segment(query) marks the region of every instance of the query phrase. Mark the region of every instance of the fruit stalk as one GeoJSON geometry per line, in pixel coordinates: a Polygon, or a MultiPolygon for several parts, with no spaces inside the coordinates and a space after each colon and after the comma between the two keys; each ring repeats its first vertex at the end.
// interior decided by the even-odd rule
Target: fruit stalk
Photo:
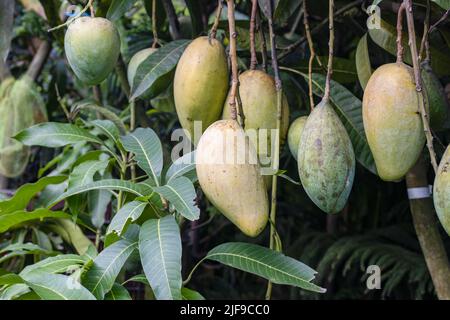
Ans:
{"type": "Polygon", "coordinates": [[[437,163],[436,156],[433,145],[433,138],[430,127],[429,123],[429,119],[426,106],[427,101],[422,89],[422,84],[418,53],[416,41],[413,40],[416,38],[414,22],[412,2],[411,0],[404,0],[403,3],[405,7],[408,29],[409,43],[413,64],[415,82],[416,86],[416,90],[418,94],[419,98],[419,111],[421,115],[423,126],[424,131],[426,138],[428,151],[429,151],[431,161],[434,171],[437,172],[438,165],[437,163]]]}
{"type": "MultiPolygon", "coordinates": [[[[439,233],[438,224],[431,197],[419,199],[410,199],[410,207],[414,225],[427,266],[429,271],[439,299],[450,300],[450,268],[446,251],[439,233]]],[[[428,188],[427,173],[427,165],[426,160],[421,157],[413,168],[406,174],[406,183],[408,188],[428,188]]]]}
{"type": "Polygon", "coordinates": [[[69,19],[64,23],[57,26],[48,30],[48,32],[51,32],[59,29],[64,27],[68,25],[75,20],[82,16],[83,14],[84,13],[91,8],[93,4],[93,0],[89,0],[85,7],[76,15],[73,17],[69,19]]]}
{"type": "Polygon", "coordinates": [[[222,9],[223,9],[222,0],[218,0],[218,5],[216,14],[213,26],[212,27],[209,36],[211,40],[211,38],[215,39],[218,27],[220,20],[222,9]]]}
{"type": "Polygon", "coordinates": [[[330,86],[331,78],[333,71],[333,67],[334,45],[334,0],[329,0],[329,52],[326,78],[325,89],[323,99],[323,101],[327,102],[329,101],[330,93],[330,86]]]}
{"type": "Polygon", "coordinates": [[[419,53],[419,61],[420,61],[424,60],[423,57],[425,51],[425,61],[430,59],[430,54],[428,36],[429,35],[430,21],[431,7],[430,0],[427,0],[426,15],[424,22],[424,28],[419,53]]]}
{"type": "MultiPolygon", "coordinates": [[[[276,133],[276,137],[273,155],[272,166],[274,173],[272,177],[271,199],[270,218],[270,248],[279,251],[281,250],[280,245],[277,245],[276,217],[277,191],[277,173],[279,169],[280,138],[280,133],[282,114],[282,84],[279,72],[278,62],[277,58],[275,36],[273,24],[273,12],[272,3],[270,0],[268,5],[269,13],[268,21],[269,27],[269,34],[271,46],[271,54],[272,66],[274,73],[275,83],[277,94],[277,110],[276,133]]],[[[272,284],[269,280],[266,295],[266,300],[271,300],[272,284]]]]}
{"type": "Polygon", "coordinates": [[[250,21],[250,49],[251,53],[250,70],[254,70],[256,67],[258,61],[257,60],[255,38],[255,34],[256,16],[257,12],[258,4],[257,0],[252,0],[251,18],[250,21]]]}
{"type": "MultiPolygon", "coordinates": [[[[316,55],[315,52],[310,28],[309,23],[309,17],[306,4],[306,0],[304,0],[303,3],[303,22],[310,52],[310,55],[308,67],[308,81],[309,93],[310,107],[312,111],[314,107],[314,102],[312,86],[312,71],[313,61],[316,55]]],[[[319,64],[321,65],[319,58],[318,60],[319,64]]]]}
{"type": "Polygon", "coordinates": [[[403,3],[399,6],[399,8],[397,14],[397,27],[396,25],[397,35],[396,41],[397,47],[397,61],[395,62],[399,63],[403,62],[403,58],[404,50],[402,42],[402,34],[403,16],[405,9],[405,7],[403,3]]]}
{"type": "Polygon", "coordinates": [[[159,42],[157,31],[157,23],[156,4],[157,0],[152,0],[152,27],[153,39],[152,48],[156,48],[156,46],[159,42]]]}

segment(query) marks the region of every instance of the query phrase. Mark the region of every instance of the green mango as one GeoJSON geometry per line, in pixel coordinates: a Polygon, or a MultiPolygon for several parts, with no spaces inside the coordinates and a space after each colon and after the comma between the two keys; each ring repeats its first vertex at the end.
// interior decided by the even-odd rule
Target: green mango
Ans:
{"type": "Polygon", "coordinates": [[[435,179],[433,191],[433,195],[434,205],[439,219],[446,232],[450,235],[450,146],[448,146],[440,163],[435,179]]]}
{"type": "Polygon", "coordinates": [[[96,85],[102,82],[110,73],[114,68],[117,62],[120,52],[120,38],[117,30],[113,23],[106,19],[98,17],[94,18],[88,17],[80,17],[70,24],[65,35],[64,43],[65,51],[69,64],[77,77],[86,85],[96,85]]]}
{"type": "Polygon", "coordinates": [[[303,186],[306,192],[313,202],[322,210],[327,213],[336,213],[342,210],[346,203],[352,187],[355,171],[355,157],[353,148],[349,137],[345,128],[330,104],[328,102],[322,101],[313,109],[306,122],[301,136],[297,155],[299,175],[303,186]]]}
{"type": "Polygon", "coordinates": [[[174,97],[176,109],[181,125],[190,135],[191,141],[195,144],[198,142],[200,133],[194,136],[194,121],[201,121],[202,128],[202,132],[214,122],[219,119],[221,114],[228,87],[228,71],[227,58],[222,44],[217,39],[211,39],[211,41],[206,37],[200,37],[191,42],[185,50],[180,59],[177,66],[174,79],[174,97]]]}
{"type": "Polygon", "coordinates": [[[302,116],[300,117],[299,117],[293,121],[289,128],[288,135],[288,145],[291,153],[296,160],[297,160],[300,140],[304,127],[308,118],[307,116],[302,116]]]}
{"type": "Polygon", "coordinates": [[[433,72],[429,63],[425,62],[422,65],[422,72],[421,72],[424,89],[425,89],[428,103],[430,124],[431,128],[435,130],[440,130],[444,124],[448,117],[449,105],[445,93],[444,89],[442,85],[437,76],[433,72]]]}
{"type": "Polygon", "coordinates": [[[369,146],[372,152],[380,179],[387,181],[397,181],[402,178],[416,162],[424,146],[425,138],[421,117],[419,111],[419,98],[415,86],[413,71],[410,67],[402,63],[391,63],[379,67],[370,78],[365,89],[363,100],[363,123],[369,146]]]}
{"type": "Polygon", "coordinates": [[[236,120],[219,120],[211,125],[200,138],[196,152],[196,169],[199,183],[205,195],[217,209],[240,229],[246,235],[254,237],[261,233],[268,221],[269,203],[266,189],[255,149],[245,132],[236,120]]]}

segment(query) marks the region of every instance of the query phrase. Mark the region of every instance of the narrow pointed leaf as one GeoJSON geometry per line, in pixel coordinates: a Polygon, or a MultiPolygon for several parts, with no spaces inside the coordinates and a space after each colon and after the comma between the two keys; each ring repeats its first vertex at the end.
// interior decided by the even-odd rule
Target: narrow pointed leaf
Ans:
{"type": "Polygon", "coordinates": [[[34,220],[42,220],[45,218],[71,218],[70,214],[60,211],[52,211],[48,209],[44,208],[40,208],[30,212],[22,210],[12,212],[0,215],[0,233],[6,232],[8,230],[13,227],[21,224],[27,222],[34,220]]]}
{"type": "Polygon", "coordinates": [[[107,167],[110,161],[102,160],[91,160],[84,162],[77,166],[73,169],[69,176],[68,183],[68,188],[69,190],[75,187],[82,186],[89,184],[94,182],[94,175],[98,172],[103,172],[107,167]]]}
{"type": "Polygon", "coordinates": [[[107,229],[107,234],[114,232],[119,236],[121,236],[124,230],[128,223],[132,223],[138,219],[146,207],[147,203],[138,201],[131,201],[122,207],[114,216],[112,220],[107,229]]]}
{"type": "Polygon", "coordinates": [[[154,190],[159,193],[171,203],[179,213],[189,220],[193,221],[198,219],[200,214],[200,210],[195,202],[196,194],[194,186],[190,180],[185,177],[181,176],[172,180],[167,184],[163,186],[159,187],[155,187],[154,190]]]}
{"type": "Polygon", "coordinates": [[[112,121],[108,120],[97,120],[99,119],[91,121],[91,123],[97,128],[106,136],[112,141],[113,141],[115,145],[118,145],[120,136],[120,132],[119,129],[112,121]]]}
{"type": "Polygon", "coordinates": [[[139,237],[139,251],[144,272],[157,299],[162,300],[181,300],[181,288],[182,284],[181,271],[181,257],[182,253],[180,231],[178,225],[173,216],[170,215],[160,219],[150,219],[142,225],[139,237]]]}
{"type": "Polygon", "coordinates": [[[367,34],[365,34],[359,41],[356,52],[355,60],[358,77],[361,86],[364,90],[372,73],[372,71],[368,49],[367,38],[367,34]]]}
{"type": "Polygon", "coordinates": [[[127,289],[124,287],[116,283],[115,282],[111,290],[105,296],[105,300],[132,300],[132,299],[127,289]]]}
{"type": "Polygon", "coordinates": [[[172,164],[169,168],[165,176],[166,183],[168,183],[172,180],[180,176],[184,176],[193,182],[197,181],[196,169],[195,164],[195,151],[189,153],[184,155],[176,160],[172,164]]]}
{"type": "Polygon", "coordinates": [[[149,177],[154,181],[156,185],[159,185],[160,177],[163,165],[163,156],[161,143],[155,132],[149,128],[138,128],[133,132],[121,138],[123,146],[126,150],[133,153],[139,167],[146,172],[149,177]]]}
{"type": "Polygon", "coordinates": [[[114,21],[118,20],[133,6],[136,1],[137,0],[113,0],[107,12],[106,17],[108,19],[112,21],[114,21]]]}
{"type": "Polygon", "coordinates": [[[47,258],[36,263],[28,266],[23,269],[19,274],[23,276],[35,271],[49,273],[63,273],[71,270],[74,268],[82,266],[83,264],[87,262],[87,258],[78,255],[72,254],[64,254],[56,256],[47,258]]]}
{"type": "Polygon", "coordinates": [[[319,292],[324,292],[326,290],[310,282],[315,278],[316,271],[304,264],[292,258],[288,257],[283,254],[267,248],[253,244],[247,243],[240,243],[239,242],[222,244],[209,251],[205,259],[213,260],[224,264],[262,277],[274,283],[296,286],[310,291],[319,292]]]}
{"type": "Polygon", "coordinates": [[[99,299],[103,299],[106,293],[112,289],[114,282],[123,266],[133,251],[137,246],[137,242],[134,242],[126,240],[119,240],[105,249],[95,258],[92,266],[88,271],[83,279],[83,284],[99,299]]]}

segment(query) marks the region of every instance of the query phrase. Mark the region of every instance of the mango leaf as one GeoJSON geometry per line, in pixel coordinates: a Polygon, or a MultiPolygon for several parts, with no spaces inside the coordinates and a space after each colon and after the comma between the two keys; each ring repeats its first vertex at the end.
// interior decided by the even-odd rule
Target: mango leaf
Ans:
{"type": "MultiPolygon", "coordinates": [[[[391,54],[396,56],[397,47],[396,42],[396,29],[391,25],[382,19],[380,23],[380,28],[375,28],[369,29],[369,34],[372,40],[379,46],[391,54]]],[[[450,73],[450,56],[442,52],[431,46],[430,48],[431,62],[432,68],[439,77],[449,75],[450,73]]],[[[408,44],[408,36],[404,33],[402,38],[404,50],[404,61],[409,64],[412,65],[410,50],[408,44]]],[[[416,38],[417,43],[420,44],[420,39],[416,38]]]]}
{"type": "MultiPolygon", "coordinates": [[[[364,129],[362,117],[362,102],[347,89],[338,83],[332,80],[331,85],[330,99],[338,115],[347,131],[352,142],[356,158],[360,164],[372,173],[376,174],[376,169],[373,157],[368,144],[364,129]]],[[[313,91],[315,95],[322,96],[325,88],[325,76],[318,74],[312,74],[313,91]]],[[[308,79],[308,75],[289,68],[281,67],[281,69],[287,70],[301,75],[306,79],[308,79]]]]}
{"type": "Polygon", "coordinates": [[[112,21],[114,21],[118,20],[133,6],[136,1],[137,0],[112,0],[112,2],[107,12],[106,17],[108,19],[112,21]]]}
{"type": "Polygon", "coordinates": [[[130,101],[138,97],[152,87],[158,85],[158,79],[170,73],[175,67],[185,48],[191,42],[188,40],[176,40],[160,48],[143,61],[138,67],[133,82],[133,86],[131,92],[131,96],[130,101]]]}
{"type": "Polygon", "coordinates": [[[182,252],[180,232],[178,225],[172,215],[159,219],[150,219],[143,224],[139,235],[139,251],[144,272],[157,299],[170,300],[174,299],[181,300],[181,288],[182,284],[181,271],[181,258],[182,252]]]}
{"type": "Polygon", "coordinates": [[[152,194],[152,189],[150,185],[142,183],[134,183],[127,181],[116,179],[104,179],[106,180],[97,181],[83,186],[75,187],[65,192],[56,198],[51,201],[49,207],[53,206],[59,202],[71,196],[93,190],[119,190],[132,193],[138,196],[143,197],[152,194]]]}
{"type": "Polygon", "coordinates": [[[55,252],[48,250],[37,245],[33,243],[15,243],[7,246],[0,250],[0,264],[7,260],[17,256],[32,254],[54,255],[55,252]]]}
{"type": "Polygon", "coordinates": [[[15,1],[1,1],[0,4],[0,63],[1,65],[5,62],[9,52],[10,48],[11,41],[13,34],[13,26],[15,1]]]}
{"type": "Polygon", "coordinates": [[[309,291],[320,292],[325,292],[326,290],[310,282],[315,278],[316,271],[304,264],[283,254],[267,248],[253,244],[234,242],[222,244],[209,251],[205,259],[213,260],[238,269],[260,276],[274,283],[295,286],[302,288],[309,291]]]}
{"type": "Polygon", "coordinates": [[[259,7],[261,11],[267,19],[268,19],[272,18],[273,14],[273,0],[258,0],[259,7]]]}
{"type": "Polygon", "coordinates": [[[102,105],[99,105],[96,100],[90,99],[83,99],[73,105],[71,109],[71,114],[73,118],[77,113],[82,112],[88,112],[92,114],[100,114],[103,118],[108,120],[114,123],[121,133],[121,134],[125,134],[127,130],[123,122],[116,113],[112,111],[108,108],[102,105]]]}
{"type": "Polygon", "coordinates": [[[274,14],[274,18],[275,22],[283,24],[287,23],[287,21],[299,7],[301,3],[301,1],[284,0],[276,0],[276,2],[274,14]]]}
{"type": "Polygon", "coordinates": [[[24,282],[24,280],[18,275],[13,273],[10,273],[0,276],[0,286],[7,285],[19,284],[24,282]]]}
{"type": "MultiPolygon", "coordinates": [[[[357,81],[357,70],[354,61],[348,59],[336,57],[333,60],[333,79],[338,82],[343,83],[351,83],[357,81]]],[[[315,73],[326,74],[326,68],[328,61],[328,57],[324,56],[320,56],[319,58],[322,64],[322,68],[318,63],[316,58],[313,62],[312,72],[315,73]]],[[[309,61],[308,59],[301,59],[298,63],[291,67],[292,68],[304,73],[308,73],[309,61]]]]}
{"type": "Polygon", "coordinates": [[[171,180],[168,184],[160,187],[155,187],[154,190],[159,193],[172,204],[179,213],[189,220],[193,221],[198,219],[200,214],[200,210],[197,206],[195,202],[196,194],[194,186],[190,180],[185,177],[181,176],[171,180]]]}
{"type": "Polygon", "coordinates": [[[115,282],[111,290],[105,296],[105,300],[132,300],[132,299],[127,289],[124,287],[116,283],[115,282]]]}
{"type": "Polygon", "coordinates": [[[33,197],[40,192],[49,185],[53,184],[57,184],[61,183],[68,178],[64,176],[50,176],[48,177],[44,177],[34,183],[28,183],[21,186],[16,192],[13,197],[6,200],[0,202],[0,215],[6,213],[10,213],[16,211],[25,209],[28,204],[33,197]]]}
{"type": "Polygon", "coordinates": [[[40,208],[30,212],[22,210],[12,212],[0,215],[0,233],[5,232],[11,228],[21,224],[27,222],[34,220],[42,220],[45,218],[70,218],[70,215],[62,211],[52,211],[48,209],[44,208],[40,208]]]}
{"type": "Polygon", "coordinates": [[[358,77],[360,84],[363,89],[364,90],[371,75],[372,71],[368,49],[367,38],[367,33],[359,40],[356,52],[355,60],[358,77]]]}
{"type": "Polygon", "coordinates": [[[78,225],[74,223],[71,216],[71,219],[59,219],[52,222],[48,227],[54,232],[61,236],[65,241],[73,246],[77,252],[81,255],[85,254],[88,250],[93,244],[87,237],[78,225]]]}
{"type": "Polygon", "coordinates": [[[199,293],[198,292],[188,288],[184,287],[181,289],[182,299],[185,300],[205,300],[205,298],[199,293]]]}
{"type": "Polygon", "coordinates": [[[95,297],[89,291],[73,278],[65,275],[40,272],[33,272],[25,276],[24,279],[34,292],[35,292],[44,300],[95,300],[95,297]]]}
{"type": "Polygon", "coordinates": [[[129,282],[138,282],[146,285],[150,285],[145,275],[143,274],[138,274],[128,279],[121,284],[124,285],[129,282]]]}
{"type": "Polygon", "coordinates": [[[193,151],[184,155],[173,162],[166,173],[165,178],[166,183],[168,183],[172,180],[178,177],[182,176],[186,177],[193,182],[193,183],[197,181],[196,169],[195,162],[195,151],[193,151]]]}
{"type": "Polygon", "coordinates": [[[9,286],[0,292],[0,300],[11,300],[19,298],[21,296],[30,292],[29,286],[25,284],[14,284],[10,286],[9,286]]]}
{"type": "Polygon", "coordinates": [[[99,299],[103,299],[106,293],[112,289],[114,282],[123,266],[131,254],[137,247],[137,242],[133,242],[128,240],[123,239],[116,242],[105,249],[94,259],[93,264],[84,277],[82,283],[99,299]]]}
{"type": "Polygon", "coordinates": [[[115,145],[120,146],[119,141],[120,133],[119,129],[112,121],[108,120],[99,120],[97,119],[90,122],[91,123],[97,128],[115,144],[115,145]]]}
{"type": "Polygon", "coordinates": [[[133,153],[139,167],[145,171],[146,173],[154,182],[158,186],[160,182],[160,177],[163,166],[163,156],[161,143],[156,133],[151,128],[138,128],[133,132],[121,138],[121,142],[126,150],[133,153]]]}
{"type": "Polygon", "coordinates": [[[434,2],[438,5],[445,10],[449,10],[450,8],[450,0],[431,0],[434,2]]]}
{"type": "Polygon", "coordinates": [[[146,202],[135,201],[131,201],[123,206],[114,216],[109,225],[106,233],[108,234],[114,232],[119,236],[121,236],[126,227],[130,223],[132,223],[138,219],[144,210],[147,204],[146,202]]]}
{"type": "Polygon", "coordinates": [[[68,183],[68,190],[75,187],[82,186],[89,184],[94,182],[94,175],[98,172],[103,172],[107,167],[110,161],[94,160],[90,160],[85,162],[84,162],[77,166],[73,169],[69,176],[68,183]]]}
{"type": "Polygon", "coordinates": [[[190,18],[191,18],[193,32],[193,36],[196,36],[200,34],[203,30],[202,15],[201,16],[202,10],[202,3],[197,0],[185,0],[187,9],[188,9],[190,18]]]}
{"type": "Polygon", "coordinates": [[[35,271],[49,273],[64,273],[73,270],[73,268],[79,267],[87,262],[87,258],[78,255],[72,254],[63,254],[47,258],[31,265],[27,266],[21,271],[19,275],[24,276],[30,273],[35,271]]]}
{"type": "Polygon", "coordinates": [[[75,144],[81,141],[91,142],[95,143],[102,144],[101,140],[84,129],[72,124],[59,123],[53,122],[48,122],[46,123],[41,123],[33,126],[18,133],[14,138],[26,145],[31,146],[35,145],[47,147],[61,147],[70,144],[75,144]]]}

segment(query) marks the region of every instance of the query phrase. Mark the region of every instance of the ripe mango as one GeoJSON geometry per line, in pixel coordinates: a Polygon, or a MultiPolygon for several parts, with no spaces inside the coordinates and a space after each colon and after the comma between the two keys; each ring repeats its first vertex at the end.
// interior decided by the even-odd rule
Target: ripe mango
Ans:
{"type": "Polygon", "coordinates": [[[174,81],[174,97],[176,109],[182,127],[190,133],[192,142],[193,141],[195,145],[200,137],[194,135],[194,121],[202,121],[202,132],[215,121],[219,119],[221,114],[228,87],[228,70],[227,59],[224,48],[218,40],[214,39],[208,40],[208,37],[199,37],[190,43],[183,53],[178,63],[175,74],[174,81]]]}
{"type": "Polygon", "coordinates": [[[221,212],[245,234],[252,237],[257,236],[265,227],[268,221],[269,207],[268,197],[258,161],[255,148],[244,131],[235,120],[219,120],[212,124],[204,133],[199,140],[196,155],[196,167],[199,183],[205,195],[217,209],[221,212]]]}
{"type": "Polygon", "coordinates": [[[421,74],[422,76],[423,86],[425,90],[428,101],[429,113],[430,124],[431,128],[436,130],[440,130],[447,119],[448,115],[449,107],[448,101],[446,97],[444,89],[441,83],[438,78],[434,73],[429,63],[425,62],[422,65],[422,70],[421,74]]]}
{"type": "Polygon", "coordinates": [[[299,175],[303,186],[306,192],[311,199],[319,208],[327,213],[336,213],[342,210],[346,203],[352,187],[355,171],[355,157],[353,148],[349,137],[346,130],[332,107],[328,102],[322,101],[313,109],[306,122],[301,137],[298,150],[298,165],[299,175]]]}
{"type": "Polygon", "coordinates": [[[434,184],[433,195],[434,205],[439,219],[446,232],[450,235],[450,146],[448,146],[440,163],[436,176],[434,184]]]}
{"type": "Polygon", "coordinates": [[[80,17],[70,24],[65,35],[64,45],[66,54],[69,64],[77,77],[86,85],[95,85],[101,83],[109,74],[114,68],[120,53],[120,39],[119,34],[114,24],[104,18],[98,17],[94,18],[88,17],[80,17]]]}
{"type": "Polygon", "coordinates": [[[378,173],[381,179],[388,181],[396,181],[402,178],[416,162],[424,146],[425,138],[419,108],[419,98],[415,88],[414,78],[412,68],[402,63],[391,63],[379,67],[371,76],[365,89],[363,100],[363,117],[364,127],[368,142],[374,158],[378,173]]]}
{"type": "Polygon", "coordinates": [[[297,161],[300,140],[304,127],[308,117],[306,116],[303,116],[299,117],[293,121],[289,128],[288,135],[288,145],[292,155],[297,161]]]}

